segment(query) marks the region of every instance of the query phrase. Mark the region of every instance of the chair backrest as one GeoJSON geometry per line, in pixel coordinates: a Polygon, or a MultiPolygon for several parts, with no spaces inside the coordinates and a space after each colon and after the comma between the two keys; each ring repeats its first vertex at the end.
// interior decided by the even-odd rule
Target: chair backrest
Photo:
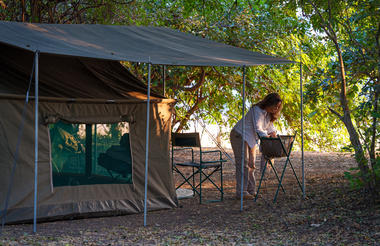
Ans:
{"type": "Polygon", "coordinates": [[[172,133],[172,144],[173,146],[188,147],[201,147],[200,142],[199,133],[195,132],[196,133],[172,133]]]}
{"type": "Polygon", "coordinates": [[[294,141],[295,139],[295,135],[280,135],[276,138],[264,138],[260,137],[260,149],[263,155],[269,158],[282,157],[289,155],[294,141]]]}

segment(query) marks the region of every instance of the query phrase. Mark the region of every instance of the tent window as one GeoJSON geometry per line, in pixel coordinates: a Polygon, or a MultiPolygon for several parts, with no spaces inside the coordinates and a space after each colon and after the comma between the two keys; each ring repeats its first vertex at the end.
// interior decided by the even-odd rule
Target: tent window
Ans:
{"type": "Polygon", "coordinates": [[[129,134],[129,125],[126,121],[113,124],[67,124],[60,121],[49,125],[51,142],[52,167],[53,173],[53,183],[54,187],[61,186],[68,186],[117,183],[118,184],[132,184],[132,159],[129,134]]]}

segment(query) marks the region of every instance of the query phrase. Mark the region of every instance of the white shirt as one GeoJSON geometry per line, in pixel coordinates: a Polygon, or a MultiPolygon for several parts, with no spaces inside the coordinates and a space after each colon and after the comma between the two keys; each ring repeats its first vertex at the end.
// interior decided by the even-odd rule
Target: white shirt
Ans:
{"type": "Polygon", "coordinates": [[[232,130],[234,130],[241,135],[243,139],[247,142],[250,148],[253,148],[258,142],[258,138],[257,133],[262,137],[269,135],[268,133],[274,132],[276,131],[273,124],[270,120],[271,118],[269,113],[258,106],[254,106],[249,109],[248,113],[244,117],[244,136],[242,132],[243,119],[239,120],[232,130]]]}

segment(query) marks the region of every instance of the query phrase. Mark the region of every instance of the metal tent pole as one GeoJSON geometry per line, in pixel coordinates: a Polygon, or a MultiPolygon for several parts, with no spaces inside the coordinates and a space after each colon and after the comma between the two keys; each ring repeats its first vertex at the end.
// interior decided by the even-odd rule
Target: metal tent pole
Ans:
{"type": "Polygon", "coordinates": [[[163,65],[163,75],[162,73],[163,77],[163,95],[165,98],[165,92],[166,84],[164,83],[166,83],[165,79],[166,73],[166,67],[167,66],[163,65]]]}
{"type": "Polygon", "coordinates": [[[151,74],[151,66],[150,59],[149,57],[148,72],[148,83],[147,102],[147,116],[146,135],[146,146],[145,165],[145,187],[144,206],[144,226],[146,226],[147,206],[147,196],[148,176],[148,163],[149,143],[149,135],[150,107],[150,94],[151,74]]]}
{"type": "Polygon", "coordinates": [[[39,58],[39,52],[38,49],[35,53],[35,166],[34,187],[34,205],[33,226],[33,232],[36,233],[36,229],[37,211],[37,189],[38,181],[37,183],[38,173],[38,129],[39,125],[38,108],[38,99],[39,101],[38,94],[38,86],[39,88],[38,78],[39,62],[38,64],[39,58]]]}
{"type": "Polygon", "coordinates": [[[245,151],[245,145],[244,140],[245,122],[244,118],[245,114],[245,76],[246,68],[247,67],[243,66],[243,90],[242,94],[243,98],[242,120],[242,150],[241,173],[241,189],[240,196],[241,200],[240,211],[244,210],[243,209],[243,196],[244,178],[244,169],[245,151]]]}
{"type": "Polygon", "coordinates": [[[300,90],[301,112],[301,144],[302,158],[301,156],[302,162],[302,183],[303,199],[307,198],[306,197],[305,192],[305,176],[304,157],[304,141],[303,122],[303,91],[302,72],[302,62],[300,62],[300,90]]]}
{"type": "MultiPolygon", "coordinates": [[[[94,136],[93,134],[94,142],[93,140],[94,146],[94,155],[96,158],[97,154],[97,124],[94,124],[94,136]]],[[[93,167],[95,167],[94,172],[96,172],[97,168],[96,161],[95,159],[95,164],[94,162],[93,167]]]]}

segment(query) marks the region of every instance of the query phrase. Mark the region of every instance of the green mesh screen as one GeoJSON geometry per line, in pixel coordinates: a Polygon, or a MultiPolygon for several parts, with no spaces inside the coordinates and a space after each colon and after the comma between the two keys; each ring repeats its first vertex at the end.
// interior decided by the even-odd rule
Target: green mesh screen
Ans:
{"type": "Polygon", "coordinates": [[[129,134],[129,126],[127,122],[121,122],[113,124],[67,124],[59,121],[58,123],[49,125],[51,142],[52,165],[53,171],[53,186],[67,186],[116,183],[123,184],[128,184],[132,183],[132,161],[129,134]]]}

